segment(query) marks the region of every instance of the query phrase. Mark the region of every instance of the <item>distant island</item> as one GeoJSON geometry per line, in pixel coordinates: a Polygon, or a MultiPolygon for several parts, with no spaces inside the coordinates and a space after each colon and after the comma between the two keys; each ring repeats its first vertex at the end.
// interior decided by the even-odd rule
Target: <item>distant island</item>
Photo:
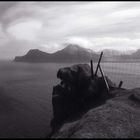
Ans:
{"type": "MultiPolygon", "coordinates": [[[[54,53],[48,53],[41,51],[37,49],[32,49],[28,51],[26,55],[22,56],[16,56],[14,60],[16,62],[38,62],[36,63],[45,62],[88,62],[92,59],[95,62],[97,62],[99,57],[100,52],[95,52],[89,49],[83,48],[78,45],[74,44],[68,44],[65,48],[54,53]]],[[[105,62],[140,62],[140,49],[134,52],[130,53],[125,53],[125,54],[119,51],[107,49],[106,49],[102,51],[104,52],[104,53],[102,61],[105,62]]]]}
{"type": "Polygon", "coordinates": [[[63,49],[54,53],[50,54],[50,53],[43,52],[37,49],[29,50],[29,51],[26,55],[22,56],[19,56],[15,57],[14,61],[19,62],[84,62],[82,61],[88,62],[92,59],[93,61],[97,61],[99,56],[100,55],[95,53],[91,50],[87,49],[81,47],[77,45],[71,44],[68,45],[63,49]]]}

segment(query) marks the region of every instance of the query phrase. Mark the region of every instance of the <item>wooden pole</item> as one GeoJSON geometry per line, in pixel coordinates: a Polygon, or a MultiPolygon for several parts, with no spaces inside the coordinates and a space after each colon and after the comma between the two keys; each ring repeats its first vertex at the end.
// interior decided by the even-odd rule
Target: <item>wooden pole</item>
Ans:
{"type": "Polygon", "coordinates": [[[120,81],[118,88],[122,88],[121,87],[123,83],[123,81],[120,81]]]}
{"type": "Polygon", "coordinates": [[[104,52],[101,52],[99,60],[96,68],[95,75],[96,77],[98,70],[101,60],[103,53],[104,52]]]}
{"type": "Polygon", "coordinates": [[[106,87],[109,93],[110,88],[109,90],[109,86],[105,76],[103,71],[100,65],[98,66],[100,70],[100,71],[105,82],[106,87]]]}
{"type": "Polygon", "coordinates": [[[91,61],[91,77],[93,78],[94,73],[93,68],[93,61],[91,59],[90,63],[91,61]]]}

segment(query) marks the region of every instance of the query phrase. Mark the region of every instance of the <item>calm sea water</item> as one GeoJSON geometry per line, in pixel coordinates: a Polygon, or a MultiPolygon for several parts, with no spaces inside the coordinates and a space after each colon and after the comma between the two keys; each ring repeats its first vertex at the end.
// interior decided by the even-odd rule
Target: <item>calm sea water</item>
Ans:
{"type": "MultiPolygon", "coordinates": [[[[62,64],[52,63],[41,63],[37,64],[27,63],[19,63],[7,61],[0,61],[0,88],[4,88],[4,92],[0,92],[0,137],[40,137],[45,137],[50,131],[50,121],[52,118],[52,105],[51,103],[53,86],[57,84],[60,81],[56,77],[57,72],[59,68],[67,66],[71,66],[73,64],[68,64],[60,63],[62,64]]],[[[123,87],[128,88],[140,87],[140,63],[101,63],[102,69],[103,67],[104,72],[111,80],[117,84],[118,84],[121,79],[124,82],[123,87]]],[[[94,64],[94,71],[97,65],[94,64]]]]}

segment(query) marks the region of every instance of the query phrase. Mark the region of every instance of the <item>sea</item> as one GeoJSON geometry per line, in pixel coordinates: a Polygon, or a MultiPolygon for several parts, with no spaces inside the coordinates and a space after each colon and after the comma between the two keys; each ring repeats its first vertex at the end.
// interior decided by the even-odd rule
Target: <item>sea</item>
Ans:
{"type": "MultiPolygon", "coordinates": [[[[0,137],[4,138],[45,138],[50,131],[51,131],[50,122],[53,116],[52,105],[52,96],[53,86],[57,85],[60,81],[57,78],[57,71],[61,68],[71,66],[75,63],[28,63],[8,61],[0,61],[0,137]]],[[[120,81],[124,81],[122,87],[128,89],[140,87],[140,62],[134,63],[115,63],[107,62],[105,63],[101,63],[101,66],[106,76],[117,85],[118,85],[120,81]]],[[[93,63],[93,68],[95,72],[95,68],[96,70],[97,63],[93,63]]],[[[97,73],[100,75],[100,72],[97,73]]]]}

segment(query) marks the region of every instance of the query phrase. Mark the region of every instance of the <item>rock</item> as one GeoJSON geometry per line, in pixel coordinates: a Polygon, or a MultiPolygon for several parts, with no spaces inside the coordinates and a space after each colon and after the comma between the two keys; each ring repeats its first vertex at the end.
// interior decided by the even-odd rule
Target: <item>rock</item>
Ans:
{"type": "MultiPolygon", "coordinates": [[[[94,76],[92,79],[91,74],[91,69],[89,65],[87,64],[77,64],[79,65],[74,65],[71,67],[67,67],[59,69],[57,76],[61,81],[59,85],[53,87],[53,93],[52,103],[53,107],[53,118],[51,122],[51,126],[53,131],[60,127],[64,122],[72,120],[78,116],[84,113],[94,106],[94,107],[104,103],[106,100],[113,96],[108,94],[105,85],[105,83],[102,77],[94,76]],[[103,93],[104,95],[101,94],[103,93]]],[[[109,87],[113,85],[111,81],[107,78],[110,83],[109,87]]]]}
{"type": "Polygon", "coordinates": [[[139,100],[140,93],[140,89],[134,89],[132,90],[116,90],[114,91],[118,93],[117,96],[107,101],[106,102],[105,104],[100,106],[100,107],[93,108],[86,113],[83,117],[76,121],[68,123],[66,123],[54,134],[53,134],[52,138],[140,138],[140,132],[139,134],[140,126],[140,102],[137,102],[134,98],[138,100],[139,100]]]}
{"type": "Polygon", "coordinates": [[[75,84],[79,84],[80,87],[81,85],[81,87],[86,85],[89,84],[89,80],[91,76],[90,66],[87,64],[79,64],[77,65],[73,65],[72,67],[68,67],[60,69],[59,70],[57,74],[58,79],[59,78],[66,83],[68,83],[70,85],[79,86],[75,84]]]}
{"type": "Polygon", "coordinates": [[[136,88],[134,92],[130,97],[130,99],[136,102],[140,103],[140,91],[137,89],[136,88]]]}

